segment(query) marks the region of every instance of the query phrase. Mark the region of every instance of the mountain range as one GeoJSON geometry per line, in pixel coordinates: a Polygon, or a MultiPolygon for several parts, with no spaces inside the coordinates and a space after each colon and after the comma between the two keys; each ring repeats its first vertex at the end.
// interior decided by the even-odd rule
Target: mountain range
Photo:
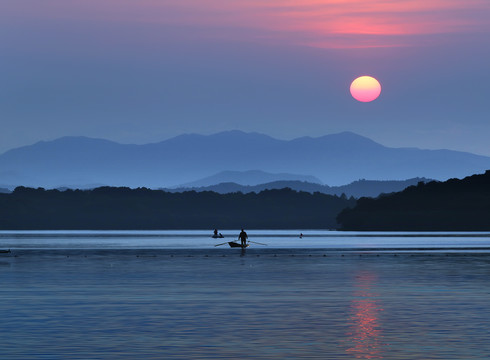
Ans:
{"type": "Polygon", "coordinates": [[[313,176],[309,176],[285,173],[274,174],[259,170],[250,170],[246,171],[223,171],[211,176],[206,177],[198,180],[180,185],[179,188],[193,188],[193,189],[212,186],[223,183],[232,183],[243,186],[255,186],[267,183],[286,181],[290,181],[305,182],[315,184],[322,184],[321,180],[313,176]]]}
{"type": "Polygon", "coordinates": [[[178,186],[225,171],[242,171],[259,170],[274,174],[300,174],[317,178],[323,183],[332,186],[347,184],[360,179],[389,180],[400,180],[418,177],[423,177],[440,180],[483,172],[490,167],[490,157],[449,150],[424,150],[413,148],[389,148],[369,139],[350,132],[338,133],[315,138],[303,137],[291,140],[278,140],[262,134],[231,131],[207,136],[194,134],[178,136],[161,142],[143,145],[121,144],[106,140],[81,137],[65,137],[50,141],[42,141],[35,144],[10,150],[0,155],[0,184],[41,187],[78,186],[89,184],[103,184],[111,186],[147,187],[156,188],[178,186]]]}
{"type": "Polygon", "coordinates": [[[296,191],[300,191],[312,193],[320,193],[339,196],[343,194],[349,197],[353,196],[354,198],[367,197],[376,197],[382,194],[391,193],[401,191],[409,186],[417,185],[420,182],[428,182],[432,180],[423,178],[414,178],[406,180],[392,181],[359,180],[346,185],[338,186],[331,186],[302,181],[277,181],[254,185],[243,185],[232,182],[218,183],[220,184],[198,187],[181,187],[170,189],[163,189],[170,192],[197,191],[197,192],[210,191],[222,194],[241,192],[245,194],[253,192],[258,193],[265,190],[289,188],[296,191]]]}

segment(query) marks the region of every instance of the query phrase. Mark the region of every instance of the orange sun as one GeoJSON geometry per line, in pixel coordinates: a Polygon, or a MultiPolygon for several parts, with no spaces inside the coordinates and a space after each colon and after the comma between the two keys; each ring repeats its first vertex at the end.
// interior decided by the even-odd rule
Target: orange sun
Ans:
{"type": "Polygon", "coordinates": [[[381,91],[381,86],[378,80],[370,76],[362,76],[357,78],[351,83],[350,90],[352,96],[357,100],[363,102],[370,102],[376,99],[380,95],[381,91]]]}

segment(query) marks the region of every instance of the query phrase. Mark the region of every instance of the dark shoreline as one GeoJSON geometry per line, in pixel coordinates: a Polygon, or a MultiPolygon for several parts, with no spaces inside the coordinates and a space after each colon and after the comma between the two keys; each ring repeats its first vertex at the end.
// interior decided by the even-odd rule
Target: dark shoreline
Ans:
{"type": "Polygon", "coordinates": [[[0,194],[0,230],[165,230],[178,229],[193,230],[218,228],[224,230],[228,229],[251,228],[284,229],[331,229],[337,226],[335,218],[342,209],[355,204],[354,198],[316,193],[298,192],[287,188],[279,190],[266,190],[257,194],[253,193],[245,194],[240,193],[222,194],[211,192],[195,192],[171,193],[160,190],[102,187],[90,190],[50,190],[19,187],[10,194],[0,194]]]}

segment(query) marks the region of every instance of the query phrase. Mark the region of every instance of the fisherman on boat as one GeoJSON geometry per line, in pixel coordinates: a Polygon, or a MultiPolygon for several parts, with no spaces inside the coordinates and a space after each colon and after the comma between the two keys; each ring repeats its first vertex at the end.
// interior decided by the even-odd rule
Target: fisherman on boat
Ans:
{"type": "Polygon", "coordinates": [[[247,242],[248,236],[246,232],[245,232],[243,228],[242,228],[240,233],[238,237],[238,238],[241,242],[241,247],[244,248],[247,246],[247,242]]]}

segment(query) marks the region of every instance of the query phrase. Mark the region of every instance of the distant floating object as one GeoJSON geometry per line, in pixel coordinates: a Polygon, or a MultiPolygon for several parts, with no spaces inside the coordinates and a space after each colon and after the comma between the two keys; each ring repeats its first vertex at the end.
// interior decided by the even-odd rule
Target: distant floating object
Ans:
{"type": "Polygon", "coordinates": [[[370,76],[362,76],[357,78],[351,83],[350,90],[351,95],[357,100],[361,102],[370,102],[378,98],[381,92],[381,86],[378,80],[370,76]]]}

